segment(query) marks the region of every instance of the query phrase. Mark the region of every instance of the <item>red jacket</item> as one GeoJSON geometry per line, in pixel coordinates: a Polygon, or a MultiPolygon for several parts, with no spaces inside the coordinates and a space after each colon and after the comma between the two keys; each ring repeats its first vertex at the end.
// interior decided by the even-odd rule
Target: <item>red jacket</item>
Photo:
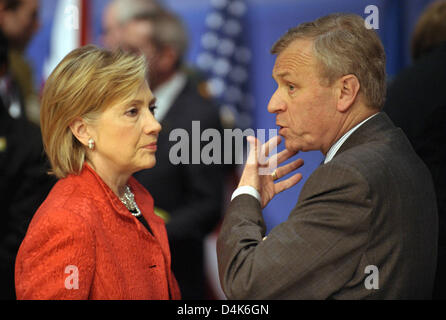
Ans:
{"type": "Polygon", "coordinates": [[[164,221],[154,214],[152,196],[132,176],[128,183],[135,195],[135,199],[150,227],[154,236],[131,214],[112,191],[89,166],[85,165],[80,175],[71,175],[56,184],[33,218],[20,248],[16,259],[15,276],[17,299],[180,299],[179,287],[171,270],[171,256],[164,221]]]}

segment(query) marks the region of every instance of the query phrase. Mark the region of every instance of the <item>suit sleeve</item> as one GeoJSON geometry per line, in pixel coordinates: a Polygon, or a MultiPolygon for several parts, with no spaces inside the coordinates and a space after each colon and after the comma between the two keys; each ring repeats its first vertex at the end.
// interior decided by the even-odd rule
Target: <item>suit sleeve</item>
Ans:
{"type": "Polygon", "coordinates": [[[24,146],[22,151],[17,151],[18,158],[20,159],[20,176],[17,176],[15,180],[10,182],[12,186],[9,195],[9,204],[4,212],[7,216],[6,221],[6,233],[1,235],[1,247],[5,249],[7,253],[3,256],[13,257],[12,262],[16,255],[21,242],[25,236],[26,230],[30,222],[32,217],[47,195],[52,186],[56,180],[47,174],[49,168],[45,162],[46,158],[43,155],[43,147],[40,137],[40,133],[36,128],[22,124],[23,133],[29,141],[29,145],[24,146]]]}
{"type": "Polygon", "coordinates": [[[95,265],[95,242],[93,233],[83,219],[69,212],[59,210],[46,215],[32,223],[17,256],[15,270],[16,293],[18,299],[25,300],[88,299],[95,265]]]}
{"type": "Polygon", "coordinates": [[[298,203],[285,222],[274,228],[265,240],[262,240],[266,230],[258,201],[250,195],[242,195],[235,198],[231,203],[223,223],[217,244],[219,272],[223,290],[229,299],[327,299],[352,278],[367,242],[369,219],[372,208],[368,184],[359,173],[347,167],[329,163],[317,169],[309,179],[302,190],[298,203]]]}

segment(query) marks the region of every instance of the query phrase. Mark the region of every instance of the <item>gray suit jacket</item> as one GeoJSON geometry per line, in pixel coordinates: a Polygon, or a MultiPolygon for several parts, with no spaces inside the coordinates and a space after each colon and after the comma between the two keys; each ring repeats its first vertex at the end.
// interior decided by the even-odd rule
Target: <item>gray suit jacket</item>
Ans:
{"type": "Polygon", "coordinates": [[[224,219],[217,244],[219,272],[223,289],[228,299],[431,299],[436,261],[438,225],[435,192],[429,171],[413,150],[403,132],[394,126],[386,114],[380,113],[365,123],[348,138],[331,161],[315,170],[304,185],[296,205],[285,222],[275,227],[264,241],[265,227],[259,202],[251,195],[240,195],[232,201],[224,219]],[[375,288],[368,289],[366,284],[374,284],[375,288]],[[377,266],[371,271],[366,266],[377,266]]]}

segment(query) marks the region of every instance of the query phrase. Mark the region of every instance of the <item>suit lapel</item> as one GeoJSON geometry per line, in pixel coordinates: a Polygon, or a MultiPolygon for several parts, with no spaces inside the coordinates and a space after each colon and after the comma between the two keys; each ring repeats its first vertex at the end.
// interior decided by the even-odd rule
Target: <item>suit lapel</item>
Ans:
{"type": "Polygon", "coordinates": [[[389,131],[396,128],[390,119],[384,112],[380,112],[375,116],[371,119],[366,122],[350,135],[340,148],[333,158],[345,151],[356,146],[363,144],[370,141],[379,140],[386,136],[389,131]]]}

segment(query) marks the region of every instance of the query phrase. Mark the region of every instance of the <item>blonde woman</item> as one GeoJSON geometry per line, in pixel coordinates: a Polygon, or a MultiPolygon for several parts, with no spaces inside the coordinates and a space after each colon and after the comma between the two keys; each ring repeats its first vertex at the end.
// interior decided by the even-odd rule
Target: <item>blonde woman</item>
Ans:
{"type": "Polygon", "coordinates": [[[45,150],[51,162],[53,173],[60,179],[36,213],[30,225],[16,259],[16,291],[18,299],[180,299],[180,292],[171,268],[170,250],[163,220],[154,214],[152,196],[131,176],[138,170],[154,167],[157,138],[162,126],[154,119],[155,99],[146,81],[146,63],[144,58],[120,52],[114,53],[87,45],[68,54],[52,73],[45,86],[41,110],[41,127],[45,150]]]}

